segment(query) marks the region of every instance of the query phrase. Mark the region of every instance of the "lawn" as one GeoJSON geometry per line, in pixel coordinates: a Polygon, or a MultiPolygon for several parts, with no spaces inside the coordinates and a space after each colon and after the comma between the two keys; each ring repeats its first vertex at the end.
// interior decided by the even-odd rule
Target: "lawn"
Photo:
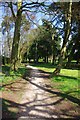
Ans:
{"type": "MultiPolygon", "coordinates": [[[[59,76],[55,76],[51,78],[51,81],[53,85],[53,88],[55,88],[62,92],[73,96],[79,98],[80,91],[79,87],[80,81],[80,74],[79,76],[80,70],[66,69],[62,69],[59,76]]],[[[36,65],[34,64],[32,65],[44,71],[51,73],[55,70],[55,66],[54,66],[50,64],[38,64],[36,65]]]]}
{"type": "Polygon", "coordinates": [[[22,92],[20,91],[22,89],[17,89],[20,87],[18,82],[18,80],[20,80],[24,74],[26,70],[27,69],[23,66],[25,65],[20,66],[17,71],[11,71],[9,65],[5,65],[7,66],[2,66],[2,72],[0,74],[0,92],[2,92],[2,96],[0,93],[1,96],[0,96],[2,99],[2,107],[3,111],[2,109],[3,116],[3,120],[5,116],[7,120],[7,116],[9,118],[14,118],[14,120],[19,110],[17,103],[15,103],[15,100],[18,100],[19,101],[22,95],[22,92]],[[11,87],[12,84],[13,86],[16,82],[18,86],[16,87],[18,88],[13,87],[15,86],[11,87]],[[18,91],[14,93],[14,89],[16,91],[16,89],[20,90],[18,91]],[[7,99],[6,97],[7,95],[7,99]]]}
{"type": "MultiPolygon", "coordinates": [[[[51,78],[50,78],[52,85],[52,90],[54,90],[55,92],[56,89],[60,91],[62,93],[66,93],[64,94],[66,99],[67,94],[68,95],[69,95],[75,98],[79,99],[80,90],[79,87],[80,80],[80,76],[78,75],[80,71],[76,70],[68,69],[62,69],[60,74],[59,76],[55,76],[51,78]]],[[[25,72],[27,72],[25,67],[24,66],[23,64],[16,72],[12,71],[11,72],[9,66],[2,66],[2,71],[0,79],[0,84],[4,85],[7,84],[12,83],[13,81],[13,83],[20,79],[21,79],[25,72]]],[[[3,104],[2,102],[3,111],[3,115],[7,115],[9,118],[9,116],[11,117],[15,117],[17,114],[19,109],[18,108],[17,104],[16,103],[14,107],[14,103],[8,100],[4,99],[2,100],[3,104]],[[9,106],[11,105],[12,107],[10,108],[9,106]]],[[[53,65],[49,64],[36,64],[38,65],[32,64],[34,66],[42,70],[50,73],[51,74],[55,69],[55,67],[53,65]]],[[[4,93],[6,91],[5,86],[1,86],[0,91],[1,89],[4,93]]],[[[20,94],[20,91],[19,91],[17,97],[18,96],[20,100],[20,98],[22,94],[20,94]]],[[[12,92],[10,93],[10,91],[7,91],[7,95],[8,93],[12,94],[12,92]]],[[[12,95],[15,96],[17,95],[14,94],[17,94],[16,92],[12,95]]]]}
{"type": "Polygon", "coordinates": [[[15,82],[21,78],[24,74],[26,70],[27,69],[23,66],[20,67],[20,69],[19,67],[17,71],[10,71],[10,68],[7,64],[6,66],[2,66],[2,72],[0,74],[0,86],[1,86],[0,89],[0,90],[4,90],[6,88],[2,86],[1,85],[3,85],[8,84],[14,82],[15,82]]]}
{"type": "MultiPolygon", "coordinates": [[[[59,76],[55,76],[51,78],[51,81],[53,85],[52,87],[57,89],[61,91],[62,92],[69,94],[78,98],[80,93],[79,85],[80,83],[80,78],[79,74],[80,70],[64,69],[62,69],[59,76]]],[[[9,66],[2,66],[2,72],[0,76],[0,84],[4,84],[2,85],[8,84],[14,82],[15,82],[21,78],[25,72],[26,70],[26,68],[22,65],[16,72],[12,71],[9,70],[9,66]]],[[[51,65],[50,63],[48,64],[43,64],[39,63],[41,64],[35,64],[37,65],[33,64],[30,64],[42,70],[50,73],[50,74],[55,70],[55,66],[51,65]]],[[[0,90],[4,90],[6,88],[4,87],[0,87],[0,90]]]]}

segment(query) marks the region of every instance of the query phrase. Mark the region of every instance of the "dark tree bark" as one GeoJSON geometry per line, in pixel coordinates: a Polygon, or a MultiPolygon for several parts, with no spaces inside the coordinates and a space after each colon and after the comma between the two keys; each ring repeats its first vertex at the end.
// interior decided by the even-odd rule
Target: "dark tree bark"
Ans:
{"type": "Polygon", "coordinates": [[[19,48],[20,34],[21,20],[21,18],[22,12],[26,11],[26,14],[29,20],[30,20],[34,23],[32,20],[32,18],[31,20],[27,12],[29,11],[32,12],[35,10],[32,8],[37,8],[35,7],[39,8],[41,6],[45,7],[43,6],[45,6],[44,2],[40,2],[36,1],[37,2],[33,1],[29,1],[31,2],[25,1],[23,2],[22,0],[18,0],[17,3],[14,4],[17,5],[18,10],[17,8],[17,14],[15,14],[13,4],[14,6],[13,2],[6,2],[6,4],[5,6],[3,2],[3,6],[5,7],[9,7],[11,10],[11,12],[13,16],[15,23],[15,27],[13,41],[12,47],[11,58],[11,67],[14,71],[15,70],[17,69],[19,54],[18,55],[19,49],[18,51],[19,48]]]}
{"type": "Polygon", "coordinates": [[[77,61],[77,65],[80,61],[80,15],[79,13],[78,25],[78,44],[77,42],[78,48],[78,52],[77,61]]]}
{"type": "Polygon", "coordinates": [[[55,56],[56,53],[56,49],[55,42],[55,35],[56,34],[52,33],[52,65],[56,64],[55,63],[56,54],[55,56]]]}
{"type": "Polygon", "coordinates": [[[71,52],[68,58],[68,63],[67,64],[69,65],[73,59],[75,51],[76,50],[78,50],[77,55],[77,59],[76,57],[77,63],[78,64],[80,60],[80,48],[79,50],[80,46],[80,20],[78,18],[78,33],[76,39],[75,44],[72,48],[71,52]]]}
{"type": "Polygon", "coordinates": [[[65,33],[62,47],[59,58],[58,64],[56,70],[52,73],[55,74],[59,74],[61,69],[62,69],[63,65],[63,62],[65,58],[66,50],[66,46],[69,38],[71,27],[70,23],[71,25],[71,19],[72,5],[72,0],[70,0],[68,7],[68,11],[65,18],[66,18],[66,24],[64,25],[65,27],[65,33]]]}
{"type": "Polygon", "coordinates": [[[18,51],[20,38],[20,34],[21,20],[21,16],[22,14],[20,10],[17,12],[17,15],[15,21],[15,26],[14,35],[12,47],[11,60],[11,68],[15,70],[17,69],[18,59],[18,51]]]}

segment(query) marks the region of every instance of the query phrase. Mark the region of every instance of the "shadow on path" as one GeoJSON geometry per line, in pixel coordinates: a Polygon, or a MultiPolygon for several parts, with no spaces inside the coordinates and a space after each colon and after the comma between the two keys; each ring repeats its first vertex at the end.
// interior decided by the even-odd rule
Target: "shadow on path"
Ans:
{"type": "MultiPolygon", "coordinates": [[[[40,106],[42,105],[40,104],[41,105],[37,104],[39,105],[29,105],[31,104],[35,102],[36,102],[36,95],[34,100],[21,104],[17,103],[16,103],[12,101],[4,99],[1,100],[4,102],[2,102],[4,106],[1,107],[3,107],[2,116],[3,116],[2,120],[10,120],[8,119],[12,120],[10,119],[15,120],[21,120],[21,118],[20,118],[23,114],[24,118],[22,120],[35,120],[33,119],[38,120],[80,120],[80,116],[75,115],[71,115],[67,114],[68,111],[66,111],[66,113],[63,111],[62,112],[59,116],[59,113],[58,113],[54,110],[54,115],[56,115],[59,117],[57,118],[46,118],[46,116],[44,117],[40,115],[38,115],[34,114],[36,115],[30,114],[30,111],[34,110],[38,112],[43,112],[44,114],[47,113],[51,115],[52,114],[53,114],[53,111],[52,113],[48,111],[49,110],[43,110],[36,108],[40,106]],[[22,112],[21,111],[21,116],[19,111],[19,113],[18,113],[13,109],[19,109],[23,108],[21,109],[25,108],[27,110],[22,112]],[[65,115],[69,118],[60,117],[60,115],[65,115]]],[[[43,105],[41,106],[46,106],[53,105],[60,103],[63,99],[63,98],[53,103],[47,104],[42,104],[43,105]]],[[[43,102],[43,98],[41,101],[43,102]]],[[[47,98],[46,99],[47,101],[47,98]]]]}
{"type": "Polygon", "coordinates": [[[24,79],[25,79],[30,83],[43,90],[52,94],[56,94],[56,95],[64,98],[65,99],[66,98],[72,102],[77,104],[80,105],[80,99],[77,98],[70,95],[67,94],[69,93],[64,94],[66,93],[57,92],[46,88],[42,86],[37,84],[34,82],[36,80],[32,80],[36,77],[37,78],[49,78],[49,73],[47,72],[41,71],[43,70],[39,70],[33,69],[35,70],[29,69],[27,69],[27,74],[25,74],[24,79]],[[35,73],[36,71],[36,75],[35,73]],[[32,79],[31,80],[31,78],[32,78],[32,79]]]}
{"type": "Polygon", "coordinates": [[[28,80],[30,83],[38,87],[43,90],[48,92],[52,94],[56,94],[56,95],[64,98],[65,99],[66,98],[71,101],[71,102],[76,103],[79,105],[80,105],[80,100],[67,94],[59,92],[53,91],[49,89],[48,89],[36,84],[35,83],[28,80]]]}
{"type": "Polygon", "coordinates": [[[55,109],[55,105],[56,106],[60,104],[66,99],[73,103],[76,103],[78,107],[80,104],[80,100],[76,98],[69,95],[68,94],[68,93],[65,94],[60,92],[54,91],[53,91],[50,86],[49,89],[47,86],[43,86],[43,82],[42,84],[35,83],[37,82],[35,81],[40,78],[44,79],[44,80],[45,84],[46,82],[45,80],[49,80],[46,78],[49,78],[49,73],[41,71],[42,70],[33,69],[29,68],[29,70],[27,67],[27,71],[23,77],[27,82],[27,86],[29,86],[29,85],[33,87],[33,88],[26,89],[26,93],[29,94],[31,94],[28,92],[32,92],[28,90],[32,90],[34,94],[34,98],[33,96],[33,93],[32,95],[33,98],[31,99],[27,100],[28,98],[27,99],[28,95],[27,97],[26,95],[26,101],[22,103],[18,103],[10,100],[4,99],[2,99],[2,108],[3,106],[2,114],[3,118],[2,120],[12,119],[13,120],[80,120],[80,115],[76,114],[75,114],[70,113],[68,112],[73,110],[73,106],[71,109],[71,107],[64,109],[62,109],[61,107],[60,112],[55,109]],[[46,96],[45,97],[45,93],[49,93],[50,95],[46,96]],[[44,94],[40,92],[39,94],[39,91],[44,91],[44,94]],[[47,118],[47,115],[51,116],[51,118],[47,118]],[[66,118],[64,117],[65,115],[66,117],[66,118]],[[35,88],[34,90],[32,89],[35,88]],[[41,114],[38,113],[43,113],[41,114]],[[40,96],[41,94],[41,98],[40,96]],[[34,115],[33,113],[34,111],[34,115]],[[44,113],[44,117],[43,115],[44,113]],[[35,79],[36,77],[36,80],[35,79]],[[22,117],[24,118],[21,118],[22,117]]]}

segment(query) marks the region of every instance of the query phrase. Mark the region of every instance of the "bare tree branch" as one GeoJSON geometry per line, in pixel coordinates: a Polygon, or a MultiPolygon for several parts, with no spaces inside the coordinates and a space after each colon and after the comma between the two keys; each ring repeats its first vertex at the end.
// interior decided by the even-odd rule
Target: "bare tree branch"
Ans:
{"type": "Polygon", "coordinates": [[[12,2],[10,2],[10,8],[12,12],[13,17],[16,18],[15,14],[13,9],[12,2]]]}

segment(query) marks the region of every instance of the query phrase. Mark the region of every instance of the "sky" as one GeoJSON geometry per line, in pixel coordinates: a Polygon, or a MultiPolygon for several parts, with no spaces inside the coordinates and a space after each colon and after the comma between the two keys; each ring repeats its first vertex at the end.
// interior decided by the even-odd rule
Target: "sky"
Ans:
{"type": "MultiPolygon", "coordinates": [[[[48,18],[48,16],[44,16],[44,14],[43,13],[39,13],[36,15],[36,20],[34,22],[37,23],[37,25],[39,24],[40,25],[42,24],[42,20],[43,18],[48,18]]],[[[0,7],[0,27],[1,27],[2,18],[5,13],[5,12],[2,7],[0,7]]],[[[38,2],[43,2],[43,1],[46,1],[46,4],[50,4],[52,1],[55,1],[56,2],[57,0],[38,0],[38,2]]],[[[35,1],[36,2],[37,0],[26,0],[26,1],[35,1]]],[[[35,25],[32,26],[35,28],[35,27],[38,27],[35,25]]],[[[12,1],[18,1],[18,0],[12,0],[12,1]]],[[[8,0],[3,0],[3,1],[7,1],[8,2],[8,0]]],[[[2,36],[0,31],[0,36],[2,36]]],[[[0,38],[1,39],[1,37],[0,38]]],[[[11,1],[11,0],[10,0],[11,1]]]]}
{"type": "MultiPolygon", "coordinates": [[[[36,25],[40,24],[38,25],[42,25],[42,19],[44,18],[48,18],[48,16],[44,16],[44,14],[39,12],[40,13],[36,14],[36,20],[34,22],[38,24],[36,25]]],[[[0,8],[0,29],[1,27],[2,17],[4,16],[5,12],[3,8],[1,6],[0,8]]],[[[46,0],[46,4],[49,4],[53,1],[57,1],[55,0],[46,0]]],[[[2,44],[2,42],[3,37],[1,32],[1,30],[0,33],[0,40],[2,44]]],[[[34,25],[33,24],[33,28],[36,28],[38,26],[34,25]]],[[[39,0],[39,2],[45,1],[43,0],[39,0]]],[[[37,2],[36,1],[38,0],[32,0],[33,1],[37,2]]],[[[0,47],[1,49],[1,44],[0,47]]],[[[7,0],[7,1],[8,1],[9,0],[7,0]]],[[[27,1],[28,0],[26,0],[26,1],[27,1]]],[[[30,0],[30,1],[31,1],[31,0],[30,0]]]]}
{"type": "MultiPolygon", "coordinates": [[[[48,18],[48,16],[44,16],[44,14],[41,13],[39,13],[36,15],[36,21],[34,21],[36,23],[40,25],[42,24],[42,19],[45,18],[45,17],[48,18]]],[[[0,7],[0,28],[1,28],[1,22],[2,22],[2,18],[4,14],[4,10],[2,9],[2,7],[0,7]]],[[[57,1],[68,1],[68,0],[46,0],[46,2],[47,4],[50,4],[52,1],[57,2],[57,1]]],[[[2,39],[3,39],[3,37],[1,31],[0,31],[0,50],[2,50],[1,46],[2,46],[2,39]]],[[[39,0],[39,2],[43,2],[44,0],[39,0]]],[[[36,25],[33,25],[33,28],[36,28],[36,25]]],[[[32,0],[32,1],[35,1],[36,2],[37,0],[32,0]]],[[[31,1],[31,0],[26,0],[26,1],[31,1]]],[[[5,0],[6,1],[8,2],[8,0],[5,0]]],[[[14,0],[15,2],[16,0],[14,0]]],[[[4,1],[4,0],[3,0],[4,1]]],[[[11,0],[10,0],[11,1],[11,0]]],[[[76,0],[75,0],[76,1],[76,0]]],[[[78,0],[77,0],[78,1],[78,0]]]]}

